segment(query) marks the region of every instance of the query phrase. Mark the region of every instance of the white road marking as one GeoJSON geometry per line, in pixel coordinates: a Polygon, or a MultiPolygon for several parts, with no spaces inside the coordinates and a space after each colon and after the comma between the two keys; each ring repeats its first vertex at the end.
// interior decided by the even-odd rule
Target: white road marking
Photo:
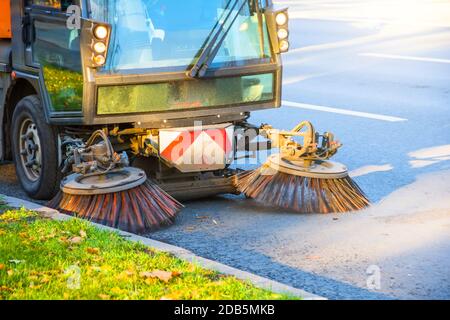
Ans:
{"type": "Polygon", "coordinates": [[[450,144],[448,145],[443,145],[426,148],[414,151],[409,153],[408,156],[418,159],[442,158],[445,158],[450,157],[450,144]]]}
{"type": "Polygon", "coordinates": [[[394,168],[392,165],[388,164],[384,165],[370,165],[359,168],[352,171],[348,174],[353,178],[358,177],[373,173],[380,172],[384,172],[393,170],[394,168]]]}
{"type": "Polygon", "coordinates": [[[418,150],[411,152],[407,155],[412,158],[416,158],[414,160],[410,160],[409,163],[412,168],[422,168],[441,162],[450,160],[450,145],[440,145],[442,146],[437,146],[418,150]]]}
{"type": "Polygon", "coordinates": [[[339,108],[335,108],[323,106],[287,101],[283,101],[282,103],[284,106],[304,109],[318,111],[333,113],[353,116],[378,120],[392,122],[399,122],[408,121],[408,119],[401,118],[393,116],[382,115],[378,114],[362,112],[344,109],[339,108]]]}
{"type": "Polygon", "coordinates": [[[406,56],[400,55],[385,54],[371,53],[361,53],[360,56],[364,56],[378,58],[390,59],[405,60],[415,61],[428,62],[439,63],[450,64],[450,60],[448,59],[429,58],[427,57],[406,56]]]}
{"type": "Polygon", "coordinates": [[[441,161],[433,160],[410,160],[409,163],[412,169],[424,168],[433,165],[441,161]]]}

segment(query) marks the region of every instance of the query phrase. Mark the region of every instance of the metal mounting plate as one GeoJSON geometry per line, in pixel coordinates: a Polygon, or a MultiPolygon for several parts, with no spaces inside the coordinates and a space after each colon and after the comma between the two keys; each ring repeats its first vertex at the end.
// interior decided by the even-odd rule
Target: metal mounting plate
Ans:
{"type": "Polygon", "coordinates": [[[348,171],[347,167],[342,164],[336,162],[328,161],[314,161],[310,167],[305,166],[303,160],[298,160],[292,161],[284,159],[280,154],[275,154],[268,157],[268,162],[267,162],[270,168],[278,172],[282,172],[287,174],[312,178],[329,179],[333,179],[344,178],[348,176],[348,171]]]}
{"type": "Polygon", "coordinates": [[[119,170],[111,171],[105,174],[93,175],[72,174],[64,179],[61,184],[61,189],[64,193],[72,195],[99,195],[119,192],[131,189],[141,185],[147,180],[147,176],[143,170],[136,168],[129,167],[119,170]]]}

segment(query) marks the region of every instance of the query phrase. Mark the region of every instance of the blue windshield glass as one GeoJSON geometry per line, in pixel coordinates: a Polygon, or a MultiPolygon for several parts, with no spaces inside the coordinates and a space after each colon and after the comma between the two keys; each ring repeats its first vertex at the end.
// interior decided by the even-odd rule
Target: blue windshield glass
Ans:
{"type": "MultiPolygon", "coordinates": [[[[173,69],[177,70],[186,69],[195,61],[216,23],[229,13],[232,6],[227,6],[228,0],[115,0],[90,0],[91,18],[111,24],[113,29],[107,62],[105,70],[111,72],[136,72],[142,69],[173,69]]],[[[246,2],[215,58],[212,67],[217,67],[239,65],[251,63],[267,62],[271,57],[269,40],[263,15],[259,15],[251,9],[253,1],[241,0],[246,2]]],[[[238,5],[232,11],[232,15],[237,14],[238,5]]]]}

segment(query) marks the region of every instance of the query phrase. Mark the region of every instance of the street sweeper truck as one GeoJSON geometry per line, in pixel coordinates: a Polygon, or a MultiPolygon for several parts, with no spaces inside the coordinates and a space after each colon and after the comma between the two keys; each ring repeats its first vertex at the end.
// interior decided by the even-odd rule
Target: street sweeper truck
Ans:
{"type": "Polygon", "coordinates": [[[111,226],[135,232],[144,232],[172,222],[182,206],[179,201],[224,193],[243,194],[259,202],[301,212],[321,213],[353,211],[366,207],[369,201],[350,177],[345,166],[329,161],[341,146],[330,133],[319,134],[309,122],[303,122],[291,131],[276,130],[269,125],[253,125],[249,121],[251,111],[281,107],[282,69],[281,55],[289,50],[288,9],[276,7],[271,0],[55,0],[0,0],[0,161],[14,160],[18,179],[28,195],[36,199],[51,199],[49,205],[62,211],[111,226]],[[236,159],[252,157],[257,151],[279,149],[259,169],[250,171],[237,170],[236,159]]]}

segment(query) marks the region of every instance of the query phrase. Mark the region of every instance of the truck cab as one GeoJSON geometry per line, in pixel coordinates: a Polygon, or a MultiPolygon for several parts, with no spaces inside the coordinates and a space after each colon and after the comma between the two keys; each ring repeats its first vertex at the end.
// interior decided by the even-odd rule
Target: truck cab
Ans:
{"type": "Polygon", "coordinates": [[[282,53],[289,50],[287,8],[278,9],[268,0],[194,0],[190,1],[166,0],[20,0],[10,1],[0,0],[2,11],[1,26],[10,26],[10,33],[2,32],[0,46],[0,160],[14,160],[19,180],[27,193],[35,199],[50,199],[58,189],[61,178],[72,170],[67,167],[66,147],[74,141],[88,139],[91,133],[101,128],[109,136],[116,149],[128,153],[132,164],[143,169],[168,192],[180,199],[201,197],[212,194],[233,192],[232,179],[234,172],[230,168],[240,145],[238,133],[254,127],[248,121],[251,111],[279,107],[281,103],[282,53]]]}

